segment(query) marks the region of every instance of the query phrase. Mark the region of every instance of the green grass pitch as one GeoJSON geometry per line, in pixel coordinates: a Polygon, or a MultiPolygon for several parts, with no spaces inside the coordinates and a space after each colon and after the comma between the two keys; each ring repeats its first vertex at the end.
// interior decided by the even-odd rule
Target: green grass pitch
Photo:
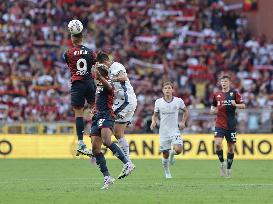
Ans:
{"type": "MultiPolygon", "coordinates": [[[[133,174],[122,180],[117,180],[113,186],[107,190],[99,190],[102,186],[103,180],[102,176],[96,166],[92,166],[88,160],[79,159],[69,160],[15,160],[11,159],[7,160],[2,159],[0,162],[0,203],[6,204],[27,203],[38,204],[43,203],[48,204],[52,203],[77,204],[83,203],[100,204],[120,204],[124,203],[133,204],[147,204],[190,203],[238,203],[242,204],[259,203],[265,204],[273,203],[273,161],[234,161],[233,178],[229,179],[219,178],[218,161],[178,160],[171,169],[173,178],[167,181],[164,177],[163,171],[160,160],[138,160],[134,161],[137,167],[133,174]]],[[[108,160],[107,162],[112,176],[116,177],[120,173],[121,167],[120,162],[116,160],[108,160]]]]}

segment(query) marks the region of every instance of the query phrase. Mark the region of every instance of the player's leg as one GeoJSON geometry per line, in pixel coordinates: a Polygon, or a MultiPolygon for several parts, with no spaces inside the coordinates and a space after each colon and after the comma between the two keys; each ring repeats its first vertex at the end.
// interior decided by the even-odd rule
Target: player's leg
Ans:
{"type": "Polygon", "coordinates": [[[136,108],[136,103],[132,103],[132,104],[127,105],[124,109],[117,114],[117,117],[115,121],[114,132],[114,134],[116,138],[118,141],[120,147],[128,160],[128,161],[132,163],[129,154],[129,146],[128,142],[125,137],[124,133],[127,126],[131,121],[134,114],[134,112],[136,108]]]}
{"type": "Polygon", "coordinates": [[[226,139],[227,141],[228,150],[227,157],[227,169],[226,176],[227,178],[231,178],[231,171],[232,171],[231,169],[234,157],[234,153],[236,140],[236,131],[228,131],[226,139]]]}
{"type": "Polygon", "coordinates": [[[129,175],[133,170],[134,169],[131,163],[132,162],[129,162],[125,156],[122,151],[119,147],[119,146],[112,142],[111,139],[112,132],[110,128],[101,128],[101,135],[103,143],[106,147],[110,149],[115,156],[124,164],[123,167],[123,168],[118,178],[119,179],[123,178],[129,175]]]}
{"type": "Polygon", "coordinates": [[[175,160],[174,159],[174,155],[177,155],[181,153],[182,151],[183,144],[183,140],[182,140],[180,135],[178,135],[174,137],[172,141],[173,147],[173,149],[169,151],[169,156],[170,164],[173,165],[174,165],[175,160]]]}
{"type": "Polygon", "coordinates": [[[225,176],[226,172],[226,170],[223,154],[223,149],[222,145],[225,133],[221,128],[215,128],[215,136],[214,140],[215,148],[216,153],[220,162],[220,176],[225,176]]]}
{"type": "Polygon", "coordinates": [[[104,184],[102,188],[100,189],[108,189],[111,184],[113,184],[114,180],[110,175],[107,167],[105,158],[102,152],[101,151],[102,139],[98,136],[92,136],[92,146],[93,154],[96,159],[96,163],[104,177],[104,184]]]}
{"type": "Polygon", "coordinates": [[[167,179],[172,178],[169,166],[169,151],[171,148],[171,141],[167,141],[169,140],[165,141],[160,141],[160,150],[162,153],[162,164],[165,174],[165,176],[167,179]]]}
{"type": "Polygon", "coordinates": [[[118,145],[113,142],[112,142],[111,138],[112,132],[110,128],[103,128],[105,127],[101,128],[101,135],[103,143],[106,147],[110,149],[115,156],[125,164],[129,161],[127,159],[121,150],[118,145]]]}
{"type": "Polygon", "coordinates": [[[77,155],[81,154],[88,151],[88,150],[83,140],[84,128],[84,122],[83,117],[85,100],[83,91],[82,90],[82,86],[81,82],[75,81],[77,82],[72,83],[71,90],[71,104],[75,113],[75,117],[76,131],[78,139],[77,155]]]}
{"type": "MultiPolygon", "coordinates": [[[[114,134],[116,138],[118,141],[120,147],[128,161],[130,162],[134,170],[135,166],[132,162],[129,155],[129,145],[125,137],[124,133],[128,123],[131,119],[132,118],[125,117],[122,122],[122,119],[120,119],[120,121],[115,122],[114,130],[114,134]],[[124,121],[128,120],[127,121],[127,122],[124,121]]],[[[133,114],[134,113],[130,114],[133,115],[133,114]]]]}
{"type": "Polygon", "coordinates": [[[132,162],[131,161],[129,157],[129,145],[124,135],[124,132],[127,124],[126,123],[122,123],[116,122],[114,128],[114,135],[118,141],[118,143],[120,147],[128,161],[132,162]]]}

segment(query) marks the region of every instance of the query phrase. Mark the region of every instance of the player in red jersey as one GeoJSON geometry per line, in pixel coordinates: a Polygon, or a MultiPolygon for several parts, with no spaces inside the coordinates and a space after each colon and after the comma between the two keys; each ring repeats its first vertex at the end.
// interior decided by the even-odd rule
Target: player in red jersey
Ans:
{"type": "Polygon", "coordinates": [[[84,126],[84,122],[83,117],[85,101],[93,107],[95,100],[95,96],[96,86],[91,74],[91,70],[92,66],[96,64],[96,55],[93,51],[82,45],[83,40],[82,29],[82,25],[80,21],[76,20],[72,20],[69,25],[70,27],[71,23],[75,28],[81,27],[78,32],[71,32],[74,30],[70,30],[71,34],[71,38],[73,46],[64,53],[64,58],[70,70],[71,74],[71,104],[75,112],[76,128],[78,139],[77,156],[80,154],[87,154],[89,150],[87,148],[83,141],[84,126]]]}
{"type": "Polygon", "coordinates": [[[220,161],[220,175],[229,178],[231,177],[231,168],[233,161],[234,155],[234,151],[236,140],[236,121],[235,114],[236,108],[240,109],[244,109],[245,105],[241,96],[238,91],[231,89],[230,86],[231,85],[230,76],[225,75],[220,78],[220,82],[222,91],[216,92],[213,97],[213,102],[211,108],[211,113],[217,115],[216,119],[215,130],[215,145],[216,153],[220,161]],[[224,160],[223,154],[222,143],[225,136],[227,143],[228,147],[227,160],[227,170],[224,160]]]}
{"type": "Polygon", "coordinates": [[[113,155],[115,155],[124,165],[121,173],[118,178],[119,179],[129,175],[134,168],[133,167],[117,144],[111,141],[111,137],[113,133],[112,130],[114,126],[114,112],[112,108],[114,97],[114,88],[109,80],[108,73],[108,67],[102,64],[98,64],[96,67],[96,76],[98,81],[97,85],[96,98],[96,102],[94,114],[96,114],[92,118],[91,134],[92,144],[92,151],[93,155],[96,159],[96,162],[100,169],[104,177],[104,185],[101,189],[107,189],[113,183],[114,179],[110,176],[103,153],[101,151],[101,145],[103,144],[112,151],[113,155]]]}

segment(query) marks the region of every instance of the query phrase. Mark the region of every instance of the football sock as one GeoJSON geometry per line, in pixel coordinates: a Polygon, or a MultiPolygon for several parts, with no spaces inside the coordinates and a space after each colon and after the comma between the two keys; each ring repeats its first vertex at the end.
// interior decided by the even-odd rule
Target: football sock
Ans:
{"type": "Polygon", "coordinates": [[[172,155],[170,156],[177,155],[177,152],[174,150],[169,150],[169,154],[172,155]]]}
{"type": "Polygon", "coordinates": [[[96,161],[96,163],[103,175],[104,176],[108,176],[110,175],[108,171],[108,169],[106,165],[106,161],[104,156],[103,153],[100,153],[95,155],[96,161]]]}
{"type": "Polygon", "coordinates": [[[220,162],[223,163],[224,161],[223,154],[223,150],[217,150],[216,153],[218,156],[220,162]]]}
{"type": "Polygon", "coordinates": [[[165,173],[166,174],[170,173],[169,166],[169,159],[162,158],[162,163],[165,173]]]}
{"type": "Polygon", "coordinates": [[[127,159],[120,148],[114,143],[113,143],[108,147],[113,153],[113,154],[125,164],[129,161],[127,159]]]}
{"type": "Polygon", "coordinates": [[[84,124],[83,117],[77,117],[76,120],[76,130],[78,138],[78,141],[83,140],[84,126],[84,124]]]}
{"type": "Polygon", "coordinates": [[[125,157],[126,157],[129,162],[131,162],[130,158],[129,157],[129,145],[126,139],[124,138],[126,137],[121,137],[123,138],[118,139],[118,142],[120,147],[123,152],[125,157]]]}
{"type": "Polygon", "coordinates": [[[227,156],[227,169],[231,169],[232,163],[233,163],[234,153],[228,153],[227,156]]]}

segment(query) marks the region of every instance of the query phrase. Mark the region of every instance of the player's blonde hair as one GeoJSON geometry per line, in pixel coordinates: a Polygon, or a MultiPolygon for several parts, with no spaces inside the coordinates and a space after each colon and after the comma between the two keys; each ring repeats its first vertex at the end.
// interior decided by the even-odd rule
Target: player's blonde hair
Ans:
{"type": "Polygon", "coordinates": [[[163,88],[168,85],[170,85],[173,89],[174,86],[172,82],[170,81],[165,81],[164,83],[163,81],[162,88],[163,88]]]}

